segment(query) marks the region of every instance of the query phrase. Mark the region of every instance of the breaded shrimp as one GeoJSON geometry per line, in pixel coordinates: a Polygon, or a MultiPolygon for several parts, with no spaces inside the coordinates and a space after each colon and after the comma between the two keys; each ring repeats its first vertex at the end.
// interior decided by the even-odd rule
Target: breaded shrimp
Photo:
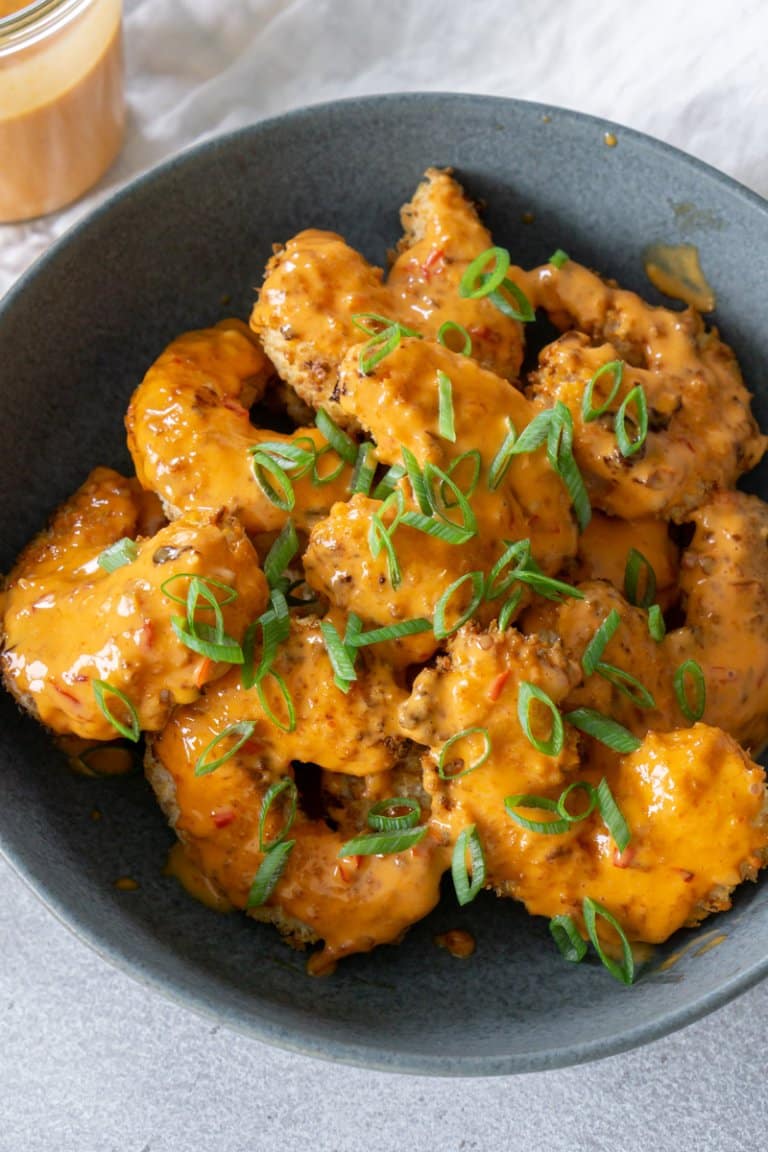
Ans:
{"type": "Polygon", "coordinates": [[[670,536],[667,525],[664,521],[647,518],[636,520],[624,520],[593,511],[591,521],[579,537],[577,559],[566,567],[569,578],[574,583],[591,580],[607,580],[620,591],[624,588],[627,560],[632,549],[639,551],[647,560],[654,572],[656,583],[655,600],[666,610],[678,597],[679,549],[670,536]]]}
{"type": "MultiPolygon", "coordinates": [[[[287,512],[272,501],[255,480],[251,450],[264,442],[308,446],[311,440],[315,452],[328,451],[327,443],[316,428],[300,428],[289,436],[252,427],[247,408],[262,392],[272,368],[246,325],[236,321],[225,321],[213,328],[186,333],[173,341],[152,366],[133,395],[126,418],[129,448],[141,483],[159,495],[171,520],[186,512],[214,512],[223,509],[238,517],[248,533],[275,531],[285,523],[287,512]]],[[[306,530],[337,501],[346,495],[350,469],[346,465],[335,479],[321,485],[314,484],[311,469],[291,481],[296,504],[291,513],[298,527],[306,530]]]]}
{"type": "MultiPolygon", "coordinates": [[[[239,641],[248,622],[264,608],[267,585],[256,555],[238,522],[226,519],[214,522],[184,518],[137,542],[135,559],[109,573],[98,565],[98,557],[107,546],[136,533],[144,501],[135,484],[102,467],[55,514],[49,527],[24,550],[8,577],[3,600],[1,663],[4,682],[20,703],[54,731],[94,740],[113,740],[118,733],[98,706],[91,681],[102,679],[132,702],[141,728],[152,732],[162,727],[175,704],[195,699],[203,685],[226,669],[184,646],[172,629],[172,617],[183,615],[183,608],[165,595],[159,586],[177,574],[196,574],[235,588],[237,596],[221,608],[225,633],[239,641]]],[[[112,694],[105,701],[123,723],[128,723],[120,700],[112,694]]],[[[177,581],[176,591],[185,594],[186,580],[177,581]]]]}
{"type": "MultiPolygon", "coordinates": [[[[565,328],[576,328],[542,350],[538,370],[532,374],[533,395],[538,404],[549,408],[559,399],[571,409],[575,426],[574,454],[585,475],[593,504],[607,513],[630,519],[652,516],[683,520],[687,512],[699,506],[714,488],[731,486],[761,459],[768,441],[761,435],[750,409],[750,400],[733,353],[692,309],[681,312],[649,305],[633,293],[612,287],[572,260],[559,269],[549,264],[527,275],[526,288],[534,303],[545,308],[556,323],[565,328]],[[632,456],[621,456],[614,431],[614,416],[623,400],[637,384],[645,390],[649,431],[643,448],[632,456]],[[623,381],[605,414],[587,422],[582,417],[582,400],[589,383],[598,370],[614,360],[623,361],[623,381]]],[[[595,391],[593,409],[606,402],[614,378],[610,372],[602,376],[595,391]]],[[[628,413],[631,438],[636,436],[637,412],[633,406],[628,413]]]]}
{"type": "Polygon", "coordinates": [[[680,583],[686,625],[667,634],[663,646],[668,660],[675,668],[687,660],[695,660],[703,671],[706,688],[705,722],[725,729],[754,755],[758,755],[768,740],[768,647],[765,642],[768,628],[768,506],[756,497],[737,491],[720,492],[689,517],[695,526],[693,539],[681,558],[680,583]]]}
{"type": "Polygon", "coordinates": [[[398,322],[434,340],[443,323],[450,320],[467,328],[472,340],[472,354],[482,366],[514,380],[522,362],[522,331],[520,323],[505,316],[487,299],[460,298],[458,288],[467,264],[491,245],[490,235],[480,222],[474,208],[448,173],[429,169],[412,202],[402,209],[406,232],[388,282],[337,234],[313,229],[299,233],[271,258],[250,322],[282,378],[313,408],[325,407],[336,421],[354,426],[354,418],[338,405],[338,368],[343,355],[352,346],[360,347],[370,336],[351,319],[357,313],[372,313],[398,322]]]}

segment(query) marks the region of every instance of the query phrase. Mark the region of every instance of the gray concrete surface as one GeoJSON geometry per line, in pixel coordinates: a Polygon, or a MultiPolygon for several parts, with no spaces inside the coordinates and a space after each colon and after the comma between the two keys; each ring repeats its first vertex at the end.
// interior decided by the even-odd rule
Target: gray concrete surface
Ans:
{"type": "Polygon", "coordinates": [[[108,966],[55,921],[4,863],[0,866],[0,1152],[271,1152],[307,1148],[315,1152],[591,1152],[751,1152],[765,1147],[767,1120],[765,1033],[768,1020],[768,982],[694,1026],[645,1048],[587,1066],[512,1078],[457,1081],[396,1076],[333,1065],[270,1049],[180,1009],[108,966]]]}

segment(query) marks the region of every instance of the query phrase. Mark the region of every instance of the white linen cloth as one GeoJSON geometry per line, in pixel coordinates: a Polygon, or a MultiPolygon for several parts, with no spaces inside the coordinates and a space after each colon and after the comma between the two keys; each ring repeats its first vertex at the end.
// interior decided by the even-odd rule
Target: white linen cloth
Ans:
{"type": "Polygon", "coordinates": [[[763,195],[768,195],[768,3],[764,0],[643,0],[642,4],[621,0],[126,0],[125,18],[129,120],[125,147],[119,160],[93,193],[60,213],[19,226],[0,225],[0,297],[36,255],[115,187],[194,141],[302,105],[345,96],[404,90],[451,90],[513,96],[589,112],[655,135],[719,167],[763,195]]]}

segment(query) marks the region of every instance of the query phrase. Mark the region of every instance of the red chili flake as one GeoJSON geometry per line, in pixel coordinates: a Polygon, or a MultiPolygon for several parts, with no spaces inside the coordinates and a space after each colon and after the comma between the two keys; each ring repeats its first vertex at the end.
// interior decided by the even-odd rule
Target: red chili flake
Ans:
{"type": "Polygon", "coordinates": [[[622,869],[630,866],[635,858],[636,852],[636,847],[630,844],[625,848],[623,852],[619,852],[618,849],[614,852],[614,857],[613,862],[615,866],[622,869]]]}
{"type": "Polygon", "coordinates": [[[341,858],[336,865],[339,875],[344,881],[348,883],[353,879],[359,868],[360,864],[360,855],[341,858]]]}
{"type": "Polygon", "coordinates": [[[676,870],[681,874],[682,878],[685,883],[690,883],[694,877],[694,873],[688,870],[680,868],[674,870],[676,870]]]}
{"type": "Polygon", "coordinates": [[[55,684],[53,686],[58,693],[76,705],[80,707],[80,700],[76,696],[55,684]]]}
{"type": "Polygon", "coordinates": [[[155,639],[155,629],[154,622],[150,619],[145,619],[143,623],[141,635],[142,637],[141,642],[143,647],[150,648],[153,646],[155,639]]]}
{"type": "Polygon", "coordinates": [[[234,412],[241,417],[249,418],[249,411],[231,397],[225,397],[221,404],[226,408],[234,412]]]}
{"type": "Polygon", "coordinates": [[[433,270],[436,270],[435,266],[444,259],[445,254],[443,249],[435,249],[429,255],[421,266],[421,270],[424,278],[428,281],[430,280],[433,270]]]}
{"type": "Polygon", "coordinates": [[[236,818],[236,814],[234,810],[230,808],[216,809],[211,813],[213,821],[216,827],[221,829],[232,823],[236,818]]]}
{"type": "Polygon", "coordinates": [[[468,329],[471,336],[476,340],[485,341],[492,344],[498,344],[501,338],[499,333],[485,325],[473,326],[468,329]]]}
{"type": "Polygon", "coordinates": [[[507,669],[498,674],[492,682],[488,693],[488,697],[491,702],[496,702],[499,698],[504,687],[511,673],[509,669],[507,669]]]}
{"type": "Polygon", "coordinates": [[[263,745],[261,741],[257,739],[248,739],[242,746],[242,750],[248,754],[258,754],[262,749],[263,745]]]}

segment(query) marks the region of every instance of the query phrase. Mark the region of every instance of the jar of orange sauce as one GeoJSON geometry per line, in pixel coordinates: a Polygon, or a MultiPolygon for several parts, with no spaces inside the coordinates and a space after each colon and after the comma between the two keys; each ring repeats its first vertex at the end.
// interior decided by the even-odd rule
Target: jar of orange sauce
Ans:
{"type": "Polygon", "coordinates": [[[22,221],[51,212],[78,198],[102,176],[120,150],[124,126],[123,74],[121,28],[122,0],[0,0],[0,222],[22,221]]]}

